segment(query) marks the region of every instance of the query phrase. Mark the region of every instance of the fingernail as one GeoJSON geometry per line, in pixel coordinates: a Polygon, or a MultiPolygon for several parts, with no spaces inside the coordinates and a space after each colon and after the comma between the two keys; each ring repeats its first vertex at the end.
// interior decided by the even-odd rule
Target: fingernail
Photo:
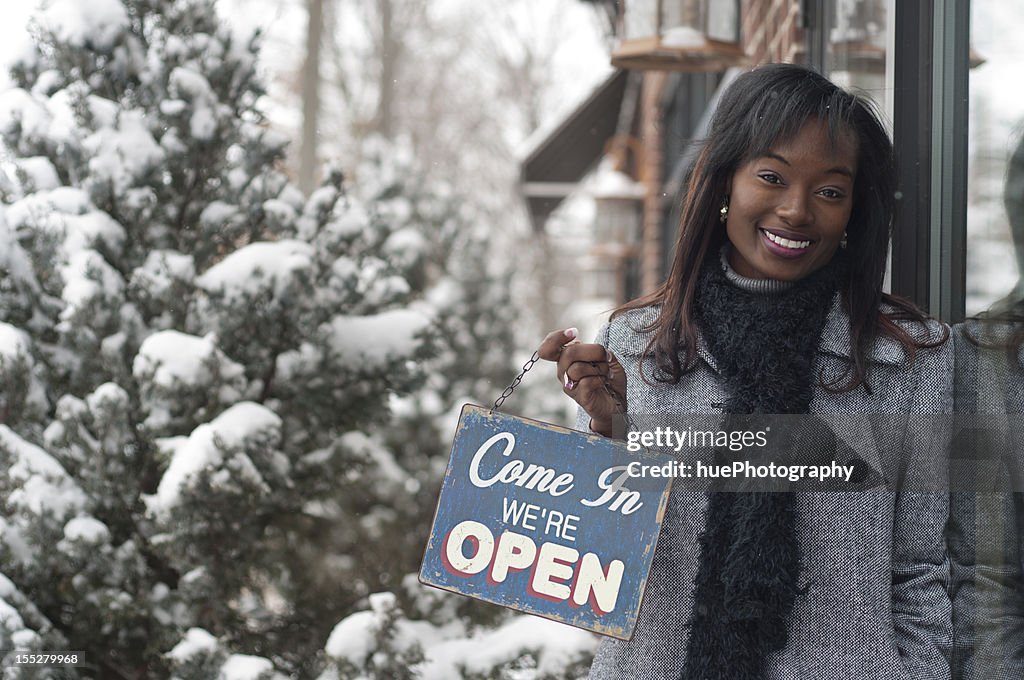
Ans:
{"type": "Polygon", "coordinates": [[[579,333],[577,328],[573,327],[565,330],[564,333],[565,336],[571,339],[576,339],[579,333]]]}
{"type": "Polygon", "coordinates": [[[606,351],[607,362],[612,362],[613,360],[613,356],[611,352],[607,350],[606,351]]]}

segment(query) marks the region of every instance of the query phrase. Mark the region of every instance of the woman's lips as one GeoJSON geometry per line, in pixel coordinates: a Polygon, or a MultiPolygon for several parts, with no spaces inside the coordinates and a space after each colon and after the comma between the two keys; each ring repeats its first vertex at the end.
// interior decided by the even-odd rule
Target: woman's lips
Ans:
{"type": "Polygon", "coordinates": [[[814,245],[813,239],[801,238],[794,234],[789,234],[785,232],[769,231],[763,228],[759,228],[760,238],[767,249],[774,254],[787,259],[796,259],[806,254],[814,245]]]}

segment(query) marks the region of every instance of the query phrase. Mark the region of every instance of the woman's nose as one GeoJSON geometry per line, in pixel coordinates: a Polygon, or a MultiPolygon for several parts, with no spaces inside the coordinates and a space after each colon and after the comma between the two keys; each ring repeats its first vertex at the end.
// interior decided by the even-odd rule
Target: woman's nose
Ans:
{"type": "Polygon", "coordinates": [[[776,213],[780,219],[785,221],[792,226],[797,226],[806,224],[810,222],[812,218],[809,203],[809,198],[804,192],[794,190],[786,192],[776,209],[776,213]]]}

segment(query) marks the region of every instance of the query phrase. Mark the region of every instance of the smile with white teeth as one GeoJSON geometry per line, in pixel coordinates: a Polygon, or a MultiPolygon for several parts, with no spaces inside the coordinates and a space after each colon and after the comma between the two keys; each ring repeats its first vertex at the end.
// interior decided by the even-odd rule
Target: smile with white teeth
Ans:
{"type": "Polygon", "coordinates": [[[808,240],[802,241],[796,241],[778,236],[762,228],[762,232],[765,233],[769,240],[783,247],[800,250],[808,247],[812,242],[808,240]]]}

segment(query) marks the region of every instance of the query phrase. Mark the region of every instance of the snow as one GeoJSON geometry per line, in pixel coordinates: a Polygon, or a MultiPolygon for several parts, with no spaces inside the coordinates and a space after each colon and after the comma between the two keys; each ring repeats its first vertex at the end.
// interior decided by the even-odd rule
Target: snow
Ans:
{"type": "Polygon", "coordinates": [[[217,103],[217,98],[206,78],[194,69],[180,66],[173,69],[169,77],[169,91],[172,97],[179,97],[191,102],[192,108],[192,115],[190,119],[190,133],[196,140],[210,140],[216,131],[217,121],[215,110],[217,103]]]}
{"type": "Polygon", "coordinates": [[[338,660],[346,660],[358,667],[362,667],[368,656],[376,649],[376,638],[386,623],[389,611],[397,607],[395,595],[389,592],[374,593],[369,598],[371,608],[366,611],[358,612],[344,619],[335,626],[328,638],[325,648],[327,655],[338,660]]]}
{"type": "Polygon", "coordinates": [[[233,219],[238,215],[239,211],[238,206],[221,201],[212,201],[201,211],[199,219],[201,224],[211,227],[220,227],[225,223],[233,219]]]}
{"type": "MultiPolygon", "coordinates": [[[[528,651],[537,651],[538,662],[534,678],[557,674],[574,660],[590,654],[596,647],[596,638],[588,632],[556,622],[530,616],[517,616],[497,628],[479,633],[470,637],[437,641],[430,645],[430,640],[423,640],[425,661],[417,667],[420,680],[446,680],[461,676],[460,667],[467,673],[488,674],[494,667],[514,661],[528,651]]],[[[403,621],[399,631],[409,636],[417,631],[416,622],[403,621]]]]}
{"type": "Polygon", "coordinates": [[[32,650],[39,649],[41,641],[39,634],[32,630],[28,629],[18,630],[11,634],[11,640],[15,648],[22,650],[32,650]]]}
{"type": "Polygon", "coordinates": [[[205,107],[199,107],[194,110],[190,120],[190,133],[194,138],[202,140],[209,140],[213,138],[217,128],[217,121],[212,109],[205,107]]]}
{"type": "Polygon", "coordinates": [[[13,582],[1,573],[0,574],[0,598],[9,598],[17,592],[17,589],[13,582]]]}
{"type": "Polygon", "coordinates": [[[253,402],[239,402],[223,412],[211,422],[197,427],[183,444],[174,451],[171,461],[159,484],[156,494],[146,497],[148,507],[155,515],[167,512],[179,502],[182,488],[187,486],[195,475],[206,469],[217,468],[223,461],[222,449],[238,449],[263,441],[276,445],[280,439],[281,420],[272,410],[253,402]]]}
{"type": "Polygon", "coordinates": [[[396,231],[387,238],[382,247],[383,251],[389,255],[400,266],[409,266],[425,253],[427,246],[427,241],[421,233],[411,227],[407,227],[396,231]]]}
{"type": "Polygon", "coordinates": [[[13,507],[26,509],[37,515],[50,513],[57,517],[63,517],[83,510],[88,500],[83,492],[55,459],[42,449],[26,441],[5,425],[0,425],[0,448],[10,462],[5,475],[16,486],[7,500],[13,507]]]}
{"type": "Polygon", "coordinates": [[[116,383],[112,382],[106,382],[97,387],[93,392],[86,397],[86,401],[89,411],[93,414],[97,414],[103,411],[120,410],[126,412],[130,405],[129,395],[125,389],[116,383]]]}
{"type": "Polygon", "coordinates": [[[269,199],[262,204],[263,210],[273,219],[282,224],[289,224],[297,218],[297,212],[293,206],[283,200],[277,199],[269,199]]]}
{"type": "Polygon", "coordinates": [[[375,639],[383,623],[380,617],[374,611],[364,611],[353,614],[336,625],[329,637],[325,648],[328,656],[340,660],[346,660],[358,667],[363,665],[366,659],[375,647],[375,639]]]}
{"type": "Polygon", "coordinates": [[[94,209],[86,192],[82,189],[70,187],[62,187],[49,191],[41,191],[31,194],[7,207],[6,216],[12,227],[16,228],[21,226],[36,228],[39,221],[39,216],[52,212],[56,212],[66,215],[79,215],[84,214],[94,209]]]}
{"type": "Polygon", "coordinates": [[[89,161],[90,181],[109,182],[116,193],[120,193],[137,184],[141,184],[146,175],[161,165],[165,158],[165,151],[154,139],[147,126],[145,112],[140,110],[122,111],[117,127],[102,127],[84,140],[83,145],[92,156],[89,161]]]}
{"type": "Polygon", "coordinates": [[[341,255],[332,263],[331,268],[332,275],[341,281],[347,281],[356,277],[359,273],[359,267],[355,261],[349,257],[341,255]]]}
{"type": "Polygon", "coordinates": [[[23,89],[15,88],[0,93],[0,132],[5,132],[20,124],[25,135],[30,138],[37,138],[45,136],[49,127],[50,117],[46,109],[39,100],[23,89]]]}
{"type": "Polygon", "coordinates": [[[62,297],[68,306],[61,313],[62,320],[67,321],[82,309],[88,306],[92,301],[113,295],[118,296],[123,292],[124,282],[119,273],[95,250],[85,250],[71,255],[68,263],[60,268],[65,284],[62,297]]]}
{"type": "Polygon", "coordinates": [[[28,29],[28,22],[31,14],[36,8],[37,1],[26,0],[22,2],[7,2],[4,8],[4,16],[3,27],[0,31],[0,64],[5,68],[0,68],[0,91],[6,89],[11,86],[7,67],[18,62],[30,64],[35,62],[35,46],[31,34],[28,29]]]}
{"type": "Polygon", "coordinates": [[[367,230],[370,225],[370,217],[362,203],[350,199],[341,215],[327,223],[325,230],[329,235],[343,239],[350,239],[367,230]]]}
{"type": "Polygon", "coordinates": [[[166,330],[152,334],[144,340],[133,362],[133,374],[139,381],[148,375],[154,384],[171,389],[178,383],[192,386],[208,384],[213,377],[210,371],[212,364],[218,365],[222,373],[232,377],[244,375],[243,367],[227,358],[218,348],[213,334],[200,337],[173,330],[166,330]]]}
{"type": "Polygon", "coordinates": [[[63,73],[56,69],[51,68],[40,73],[32,87],[31,91],[34,95],[42,97],[48,96],[58,90],[63,83],[64,79],[63,73]]]}
{"type": "Polygon", "coordinates": [[[39,286],[27,254],[18,242],[16,234],[7,220],[8,213],[4,206],[0,205],[0,271],[5,272],[8,283],[13,283],[15,287],[25,287],[33,291],[38,290],[39,286]]]}
{"type": "Polygon", "coordinates": [[[66,540],[73,541],[81,541],[92,544],[104,543],[109,540],[110,536],[109,530],[105,524],[94,518],[90,517],[77,517],[68,522],[64,528],[64,535],[66,540]]]}
{"type": "Polygon", "coordinates": [[[132,117],[140,117],[144,120],[148,119],[145,110],[123,111],[118,102],[93,94],[89,94],[89,89],[81,83],[74,83],[65,92],[73,90],[77,87],[81,87],[82,94],[86,94],[85,99],[94,122],[97,127],[111,128],[116,127],[124,115],[132,117]]]}
{"type": "Polygon", "coordinates": [[[682,49],[698,49],[704,47],[707,43],[704,35],[698,30],[689,26],[676,26],[663,32],[661,38],[661,44],[666,47],[682,49]]]}
{"type": "Polygon", "coordinates": [[[101,246],[113,252],[119,252],[126,238],[125,229],[105,212],[95,210],[81,215],[61,215],[60,220],[64,226],[64,252],[70,254],[101,246]]]}
{"type": "Polygon", "coordinates": [[[270,660],[262,657],[238,654],[231,654],[221,668],[217,680],[260,680],[263,675],[273,671],[273,665],[270,660]]]}
{"type": "Polygon", "coordinates": [[[190,284],[195,276],[195,265],[192,257],[172,250],[154,250],[148,254],[145,263],[133,271],[131,279],[132,285],[143,289],[151,296],[155,298],[162,298],[170,293],[175,283],[190,284]]]}
{"type": "Polygon", "coordinates": [[[331,208],[335,204],[338,199],[338,189],[332,186],[321,186],[314,190],[310,196],[305,211],[309,215],[316,215],[331,208]]]}
{"type": "Polygon", "coordinates": [[[11,630],[20,630],[24,628],[24,623],[17,610],[0,598],[0,630],[6,631],[11,630]]]}
{"type": "Polygon", "coordinates": [[[185,637],[166,654],[167,658],[179,663],[185,663],[201,654],[211,654],[217,651],[218,645],[217,639],[203,628],[191,628],[186,632],[185,637]]]}
{"type": "Polygon", "coordinates": [[[21,529],[17,526],[8,523],[0,516],[0,542],[14,559],[22,564],[29,564],[33,563],[35,556],[34,550],[28,544],[21,529]]]}
{"type": "Polygon", "coordinates": [[[55,168],[48,158],[40,156],[18,159],[16,163],[20,171],[26,175],[32,191],[55,189],[61,184],[55,168]]]}
{"type": "Polygon", "coordinates": [[[336,316],[330,324],[333,349],[343,361],[355,366],[362,365],[372,370],[382,368],[392,361],[411,357],[420,345],[419,335],[425,331],[432,321],[424,314],[412,309],[400,309],[367,316],[336,316]]]}
{"type": "Polygon", "coordinates": [[[94,209],[87,192],[83,189],[76,187],[61,187],[49,192],[35,195],[42,198],[57,211],[65,214],[72,215],[84,214],[94,209]]]}
{"type": "Polygon", "coordinates": [[[41,371],[37,369],[36,363],[31,352],[32,343],[30,337],[19,329],[4,322],[0,322],[0,384],[8,383],[3,386],[11,392],[9,399],[24,399],[25,410],[22,415],[39,416],[46,413],[49,407],[45,387],[40,377],[41,371]],[[14,395],[15,386],[14,379],[27,379],[27,383],[19,388],[20,395],[14,395]],[[16,371],[7,373],[13,367],[17,367],[16,371]]]}
{"type": "Polygon", "coordinates": [[[308,342],[303,342],[298,349],[286,351],[277,356],[277,362],[278,380],[289,381],[299,376],[308,375],[317,370],[317,366],[323,357],[319,348],[308,342]]]}
{"type": "Polygon", "coordinates": [[[0,322],[0,368],[4,367],[7,362],[31,361],[31,355],[30,351],[31,343],[29,336],[24,331],[4,322],[0,322]]]}
{"type": "Polygon", "coordinates": [[[89,44],[101,51],[109,51],[129,24],[124,4],[119,0],[90,0],[86,3],[76,0],[53,0],[46,9],[38,15],[38,22],[44,30],[52,31],[58,40],[74,46],[83,47],[89,44]]]}
{"type": "Polygon", "coordinates": [[[235,251],[195,280],[197,285],[207,291],[222,293],[228,305],[238,301],[242,298],[256,294],[269,287],[278,295],[282,294],[299,273],[308,271],[313,267],[314,249],[309,243],[293,240],[252,243],[235,251]]]}
{"type": "Polygon", "coordinates": [[[82,83],[76,82],[71,85],[52,94],[45,102],[48,126],[47,135],[54,141],[58,143],[69,143],[77,147],[79,140],[79,131],[75,111],[76,103],[88,94],[82,83]]]}
{"type": "Polygon", "coordinates": [[[591,177],[587,179],[587,190],[595,198],[624,198],[641,199],[645,196],[646,190],[643,184],[634,180],[624,173],[615,170],[609,158],[604,158],[598,168],[591,177]]]}
{"type": "Polygon", "coordinates": [[[160,102],[159,107],[161,113],[168,116],[176,116],[188,109],[188,104],[184,100],[178,99],[169,99],[160,102]]]}
{"type": "MultiPolygon", "coordinates": [[[[422,648],[425,659],[413,669],[420,680],[448,680],[470,674],[490,675],[495,668],[514,661],[530,651],[537,655],[537,668],[528,677],[561,677],[567,665],[591,655],[597,646],[597,637],[585,631],[537,617],[521,615],[510,618],[498,627],[467,635],[464,625],[456,620],[437,626],[427,621],[415,621],[400,617],[395,622],[394,644],[399,649],[407,649],[418,643],[422,648]]],[[[352,614],[338,623],[332,631],[325,646],[325,653],[333,659],[346,661],[360,668],[364,667],[368,657],[376,651],[379,635],[397,606],[395,595],[389,592],[370,595],[370,609],[352,614]]]]}
{"type": "Polygon", "coordinates": [[[401,487],[408,483],[411,478],[397,462],[391,452],[378,442],[374,441],[363,432],[353,431],[346,433],[339,438],[340,445],[371,463],[372,474],[373,474],[401,487]]]}

